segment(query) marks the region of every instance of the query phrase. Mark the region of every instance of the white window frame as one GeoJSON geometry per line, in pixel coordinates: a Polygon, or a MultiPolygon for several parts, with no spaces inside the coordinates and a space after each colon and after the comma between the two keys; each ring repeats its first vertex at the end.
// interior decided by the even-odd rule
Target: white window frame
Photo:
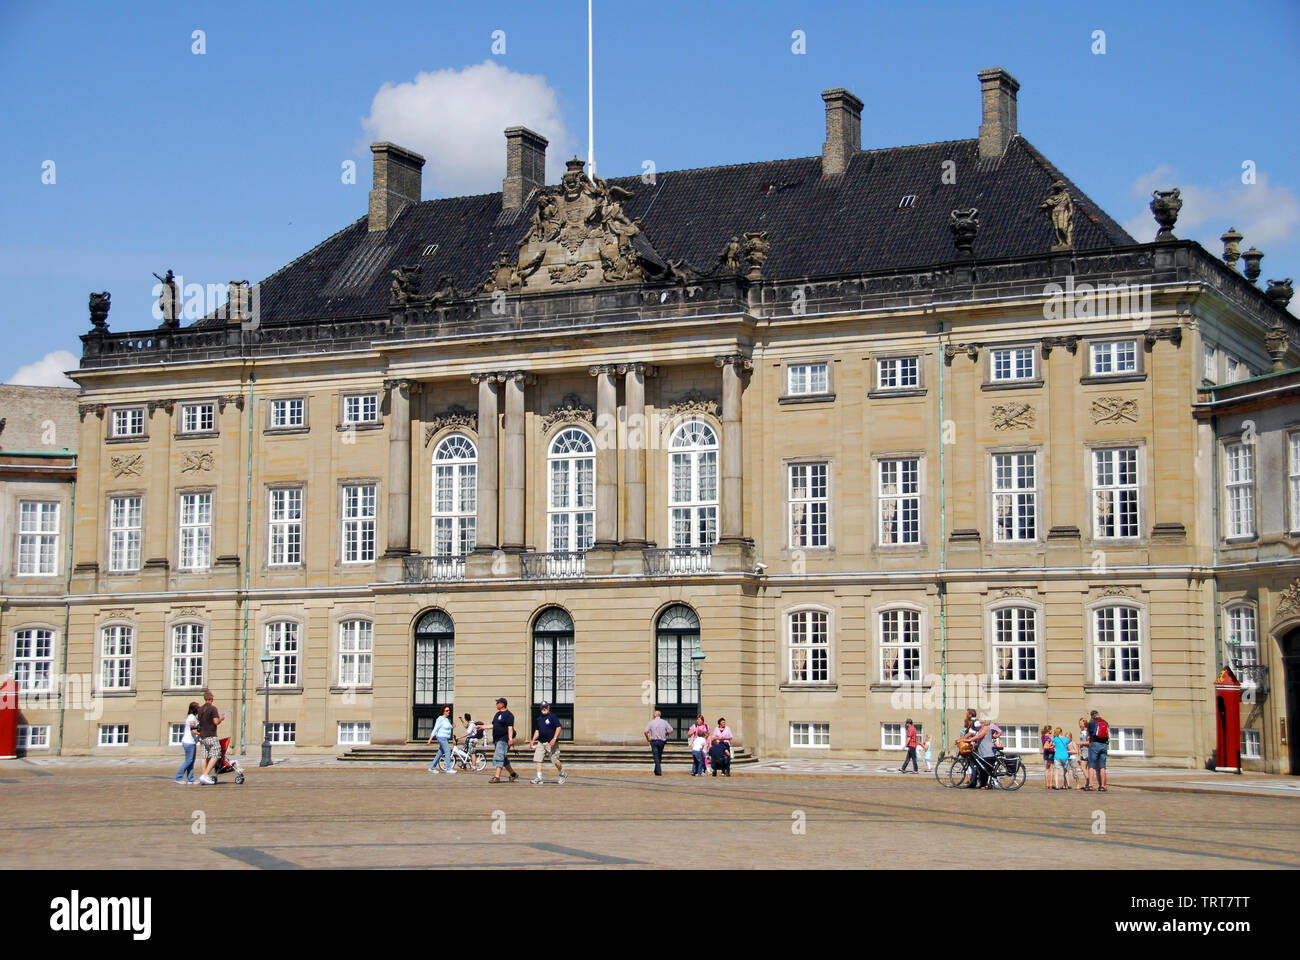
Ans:
{"type": "Polygon", "coordinates": [[[1038,370],[1037,349],[1032,346],[1011,346],[1003,347],[989,348],[989,383],[1006,383],[1031,381],[1037,379],[1038,370]],[[1008,375],[999,375],[999,360],[1005,356],[1008,375]],[[1028,374],[1018,372],[1022,367],[1027,353],[1029,370],[1028,374]]]}
{"type": "Polygon", "coordinates": [[[380,422],[380,410],[379,395],[375,393],[360,393],[356,394],[345,394],[342,399],[343,407],[342,424],[347,425],[353,425],[376,424],[380,422]]]}
{"type": "Polygon", "coordinates": [[[1142,527],[1141,493],[1142,489],[1142,457],[1140,448],[1132,445],[1090,448],[1090,467],[1093,537],[1100,540],[1134,540],[1140,538],[1142,527]],[[1131,457],[1132,483],[1121,483],[1122,472],[1128,466],[1123,462],[1131,457]],[[1110,524],[1115,532],[1107,533],[1102,509],[1104,503],[1109,506],[1110,524]],[[1103,465],[1109,469],[1110,483],[1103,483],[1103,465]],[[1125,522],[1126,508],[1131,503],[1131,524],[1125,522]]]}
{"type": "Polygon", "coordinates": [[[183,745],[183,739],[185,728],[185,722],[178,723],[173,722],[168,725],[168,745],[173,747],[183,745]]]}
{"type": "Polygon", "coordinates": [[[59,568],[59,544],[61,529],[61,503],[57,501],[33,500],[19,500],[19,527],[17,569],[18,576],[46,576],[57,575],[59,568]]]}
{"type": "Polygon", "coordinates": [[[48,750],[50,745],[49,741],[51,726],[47,724],[18,724],[16,748],[23,751],[40,750],[48,750]]]}
{"type": "Polygon", "coordinates": [[[338,625],[338,686],[371,688],[373,681],[374,631],[372,619],[355,617],[340,621],[338,625]]]}
{"type": "Polygon", "coordinates": [[[129,724],[121,723],[113,724],[99,724],[97,745],[101,747],[112,746],[129,746],[129,724]]]}
{"type": "Polygon", "coordinates": [[[883,547],[919,547],[923,542],[923,499],[924,487],[923,458],[919,456],[882,457],[875,460],[876,486],[877,544],[883,547]],[[895,532],[889,539],[886,528],[886,512],[889,505],[893,506],[895,532]],[[914,532],[909,539],[906,529],[909,505],[914,523],[914,532]],[[907,464],[911,465],[910,488],[903,489],[908,486],[907,464]],[[888,480],[893,480],[891,492],[885,492],[888,480]]]}
{"type": "Polygon", "coordinates": [[[274,430],[289,430],[306,428],[306,397],[301,397],[271,399],[268,415],[268,428],[274,430]]]}
{"type": "Polygon", "coordinates": [[[57,649],[58,635],[52,628],[40,626],[28,626],[15,629],[12,640],[14,654],[11,664],[19,695],[38,694],[48,694],[54,692],[55,668],[55,656],[57,649]]]}
{"type": "Polygon", "coordinates": [[[178,511],[178,569],[193,572],[202,572],[210,569],[212,562],[213,517],[214,495],[211,490],[180,493],[178,511]]]}
{"type": "Polygon", "coordinates": [[[1300,531],[1300,430],[1289,430],[1287,434],[1288,480],[1288,495],[1290,512],[1288,529],[1292,532],[1300,531]]]}
{"type": "Polygon", "coordinates": [[[304,649],[301,624],[294,619],[277,619],[266,622],[264,632],[264,653],[271,655],[272,663],[269,683],[270,689],[297,689],[302,687],[302,675],[301,668],[304,649]]]}
{"type": "Polygon", "coordinates": [[[1041,735],[1039,726],[1022,724],[1009,724],[1002,725],[1004,750],[1009,753],[1037,753],[1041,748],[1041,735]]]}
{"type": "Polygon", "coordinates": [[[461,557],[472,551],[476,545],[478,452],[476,441],[462,433],[453,433],[441,439],[435,447],[432,460],[432,502],[431,555],[461,557]]]}
{"type": "Polygon", "coordinates": [[[904,604],[891,604],[872,611],[876,638],[876,666],[874,671],[878,683],[894,686],[923,683],[926,669],[927,623],[925,612],[922,608],[904,604]],[[894,649],[897,653],[892,668],[893,676],[887,670],[886,657],[894,649]],[[916,660],[914,669],[909,669],[906,654],[910,651],[915,651],[916,660]],[[915,641],[906,639],[914,633],[915,641]]]}
{"type": "Polygon", "coordinates": [[[268,567],[294,567],[303,565],[303,550],[305,539],[305,489],[301,486],[273,488],[268,491],[268,567]]]}
{"type": "Polygon", "coordinates": [[[133,624],[114,622],[100,626],[99,663],[98,677],[100,690],[117,692],[133,690],[135,681],[134,660],[136,652],[136,630],[133,624]]]}
{"type": "Polygon", "coordinates": [[[371,728],[370,721],[337,721],[336,745],[366,745],[370,744],[371,728]]]}
{"type": "Polygon", "coordinates": [[[373,483],[348,483],[341,486],[341,556],[343,564],[362,564],[375,562],[377,550],[378,486],[373,483]]]}
{"type": "Polygon", "coordinates": [[[669,468],[668,483],[670,544],[674,548],[710,547],[719,541],[719,494],[720,442],[716,427],[704,420],[692,417],[675,427],[669,443],[669,468]]]}
{"type": "Polygon", "coordinates": [[[787,513],[787,541],[790,549],[821,549],[830,547],[830,461],[823,460],[787,463],[786,477],[787,513]],[[796,475],[804,476],[803,487],[796,487],[796,475]],[[820,496],[816,486],[820,479],[820,496]]]}
{"type": "MultiPolygon", "coordinates": [[[[1261,664],[1258,624],[1255,605],[1245,602],[1234,602],[1225,605],[1223,612],[1223,633],[1227,649],[1235,665],[1246,666],[1261,664]]],[[[1254,679],[1239,678],[1243,686],[1254,685],[1254,679]]]]}
{"type": "Polygon", "coordinates": [[[1206,342],[1203,346],[1202,360],[1203,366],[1203,379],[1213,383],[1217,382],[1218,373],[1217,366],[1217,354],[1215,346],[1206,342]]]}
{"type": "Polygon", "coordinates": [[[143,438],[147,436],[147,424],[148,420],[145,405],[113,408],[110,415],[110,438],[114,439],[129,438],[143,438]]]}
{"type": "Polygon", "coordinates": [[[108,572],[133,572],[141,570],[143,517],[143,497],[138,495],[109,496],[108,521],[109,525],[108,552],[108,572]]]}
{"type": "Polygon", "coordinates": [[[877,391],[912,390],[921,388],[921,359],[919,355],[882,357],[876,359],[876,387],[877,391]],[[910,374],[906,369],[910,364],[910,374]]]}
{"type": "Polygon", "coordinates": [[[208,641],[206,625],[195,621],[183,621],[169,625],[169,690],[202,689],[206,678],[206,658],[208,641]]]}
{"type": "Polygon", "coordinates": [[[1114,755],[1145,756],[1145,731],[1143,727],[1123,726],[1110,726],[1110,733],[1109,754],[1114,755]]]}
{"type": "Polygon", "coordinates": [[[1123,376],[1139,373],[1141,369],[1138,341],[1132,338],[1122,338],[1113,340],[1095,341],[1089,344],[1090,375],[1095,377],[1123,376]],[[1127,347],[1127,357],[1121,357],[1120,347],[1127,347]],[[1127,365],[1121,366],[1122,358],[1127,365]]]}
{"type": "Polygon", "coordinates": [[[786,396],[806,396],[823,395],[830,392],[830,364],[824,360],[807,362],[791,363],[786,366],[786,396]]]}
{"type": "Polygon", "coordinates": [[[1261,730],[1253,728],[1248,729],[1242,728],[1241,733],[1241,745],[1240,754],[1242,759],[1263,759],[1263,747],[1261,730]]]}
{"type": "MultiPolygon", "coordinates": [[[[880,726],[881,738],[881,749],[892,751],[907,751],[906,722],[882,722],[880,726]]],[[[916,729],[918,740],[918,750],[921,749],[920,744],[923,740],[923,724],[915,721],[913,725],[916,729]]]]}
{"type": "Polygon", "coordinates": [[[562,553],[584,553],[594,545],[596,445],[591,434],[577,426],[565,426],[547,444],[547,551],[562,553]]]}
{"type": "Polygon", "coordinates": [[[285,746],[296,745],[296,721],[272,721],[267,724],[267,733],[269,742],[274,745],[285,746]]]}
{"type": "MultiPolygon", "coordinates": [[[[1092,650],[1091,655],[1091,674],[1096,685],[1120,688],[1147,685],[1146,649],[1148,644],[1148,629],[1142,608],[1134,603],[1112,603],[1098,603],[1089,609],[1092,650]],[[1136,649],[1137,676],[1122,680],[1121,664],[1126,660],[1121,651],[1136,649]],[[1115,650],[1112,667],[1116,679],[1104,679],[1102,668],[1102,652],[1106,650],[1115,650]],[[1120,630],[1128,628],[1124,621],[1130,620],[1136,633],[1136,640],[1123,641],[1119,638],[1120,630]],[[1103,633],[1108,628],[1116,635],[1116,640],[1103,640],[1103,633]],[[1102,623],[1104,618],[1111,620],[1109,624],[1102,623]],[[1106,618],[1107,611],[1116,611],[1106,618]],[[1122,617],[1119,611],[1125,611],[1122,617]]],[[[1133,662],[1130,655],[1128,662],[1133,662]]]]}
{"type": "Polygon", "coordinates": [[[998,451],[990,454],[991,523],[994,543],[1032,543],[1040,540],[1041,520],[1039,514],[1041,475],[1038,463],[1038,451],[998,451]],[[1032,506],[1031,516],[1033,525],[1032,531],[1027,531],[1026,525],[1021,516],[1021,508],[1027,500],[1032,506]],[[1005,459],[1008,463],[1011,486],[1003,486],[999,476],[999,462],[1005,459]],[[1019,486],[1026,457],[1034,478],[1031,486],[1019,486]],[[999,522],[999,503],[1005,501],[1007,515],[1012,518],[1009,531],[999,522]]]}
{"type": "Polygon", "coordinates": [[[997,685],[1044,684],[1044,650],[1041,607],[1021,600],[1007,600],[990,607],[988,613],[988,628],[990,659],[990,676],[997,685]],[[1004,678],[1002,664],[999,652],[1003,647],[1011,652],[1012,676],[1004,678]],[[1024,676],[1023,663],[1018,651],[1031,651],[1033,662],[1033,676],[1024,676]]]}
{"type": "Polygon", "coordinates": [[[1224,443],[1223,491],[1226,539],[1252,539],[1257,536],[1255,476],[1255,445],[1240,441],[1224,443]]]}
{"type": "Polygon", "coordinates": [[[791,685],[818,687],[835,685],[833,662],[833,621],[831,612],[822,608],[806,607],[785,612],[786,649],[786,682],[791,685]]]}
{"type": "Polygon", "coordinates": [[[185,403],[181,404],[180,433],[185,434],[199,433],[203,434],[216,432],[216,404],[210,401],[203,402],[185,403]]]}
{"type": "Polygon", "coordinates": [[[797,721],[789,723],[790,733],[790,748],[795,749],[827,749],[831,747],[829,722],[801,722],[797,721]]]}

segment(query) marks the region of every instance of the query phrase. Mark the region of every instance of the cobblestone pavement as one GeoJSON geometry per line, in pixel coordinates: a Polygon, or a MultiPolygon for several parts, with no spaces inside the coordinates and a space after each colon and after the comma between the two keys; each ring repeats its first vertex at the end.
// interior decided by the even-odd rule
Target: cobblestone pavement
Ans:
{"type": "MultiPolygon", "coordinates": [[[[646,770],[575,768],[562,786],[550,767],[544,786],[529,785],[532,764],[520,764],[520,782],[488,785],[488,774],[430,775],[420,766],[291,762],[267,769],[251,768],[243,786],[226,777],[215,788],[172,784],[175,763],[133,757],[129,762],[55,760],[0,763],[0,867],[60,868],[565,867],[898,867],[1231,869],[1300,867],[1300,821],[1292,797],[1151,792],[1117,787],[1106,793],[1048,792],[1033,777],[1020,792],[943,789],[933,777],[891,774],[853,777],[739,769],[732,778],[693,778],[677,771],[656,779],[646,770]]],[[[1201,779],[1192,771],[1169,771],[1184,783],[1201,779]]]]}

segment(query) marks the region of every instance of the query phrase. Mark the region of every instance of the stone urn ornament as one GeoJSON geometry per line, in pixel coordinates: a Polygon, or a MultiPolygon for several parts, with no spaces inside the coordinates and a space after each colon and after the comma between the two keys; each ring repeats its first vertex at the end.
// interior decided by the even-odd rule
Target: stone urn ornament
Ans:
{"type": "Polygon", "coordinates": [[[1280,281],[1269,280],[1265,295],[1281,309],[1285,310],[1293,296],[1292,278],[1286,278],[1280,281]]]}
{"type": "Polygon", "coordinates": [[[1239,244],[1243,237],[1233,226],[1220,237],[1224,247],[1222,258],[1229,267],[1235,270],[1241,255],[1239,244]]]}
{"type": "Polygon", "coordinates": [[[954,245],[960,253],[973,254],[973,244],[979,232],[980,223],[977,217],[978,209],[973,207],[968,210],[951,210],[949,224],[953,237],[954,245]]]}
{"type": "Polygon", "coordinates": [[[97,332],[107,332],[107,318],[111,305],[111,294],[106,291],[98,293],[92,292],[89,296],[89,311],[93,330],[97,332]]]}
{"type": "Polygon", "coordinates": [[[1177,239],[1172,232],[1183,203],[1180,196],[1180,189],[1176,187],[1169,191],[1153,190],[1153,199],[1150,204],[1150,208],[1160,228],[1155,238],[1156,241],[1171,241],[1177,239]]]}
{"type": "Polygon", "coordinates": [[[1246,262],[1244,273],[1247,279],[1253,283],[1258,280],[1261,273],[1260,262],[1265,254],[1255,249],[1253,246],[1241,255],[1246,262]]]}

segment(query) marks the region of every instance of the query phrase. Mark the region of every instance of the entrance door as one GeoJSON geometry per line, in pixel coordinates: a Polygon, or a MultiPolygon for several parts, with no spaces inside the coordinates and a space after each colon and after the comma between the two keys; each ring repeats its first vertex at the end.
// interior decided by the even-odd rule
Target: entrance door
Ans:
{"type": "Polygon", "coordinates": [[[573,740],[574,702],[574,629],[572,620],[566,612],[558,608],[549,608],[538,617],[533,628],[533,676],[532,715],[519,726],[520,731],[527,725],[527,734],[531,735],[540,710],[539,705],[544,699],[551,704],[551,713],[562,722],[561,741],[573,740]]]}
{"type": "Polygon", "coordinates": [[[454,687],[454,628],[450,617],[442,610],[431,610],[417,622],[414,641],[414,684],[412,734],[415,740],[427,740],[431,735],[434,722],[443,704],[452,704],[454,687]]]}
{"type": "Polygon", "coordinates": [[[657,693],[656,706],[665,720],[674,727],[674,740],[683,740],[700,711],[698,679],[691,658],[699,642],[700,626],[698,617],[691,608],[679,604],[669,608],[660,616],[656,632],[656,663],[657,693]]]}
{"type": "Polygon", "coordinates": [[[1283,640],[1283,656],[1285,676],[1286,704],[1287,715],[1286,728],[1290,757],[1290,775],[1300,775],[1300,740],[1297,736],[1297,720],[1300,716],[1300,629],[1292,632],[1283,640]]]}

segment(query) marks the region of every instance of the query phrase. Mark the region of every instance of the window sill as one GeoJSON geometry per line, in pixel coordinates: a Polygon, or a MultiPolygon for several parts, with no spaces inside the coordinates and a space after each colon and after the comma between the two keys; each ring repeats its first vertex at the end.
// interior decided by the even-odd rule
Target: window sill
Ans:
{"type": "Polygon", "coordinates": [[[928,393],[927,388],[887,388],[867,391],[869,399],[904,398],[923,397],[928,393]]]}
{"type": "Polygon", "coordinates": [[[263,436],[276,436],[299,435],[309,433],[310,428],[305,425],[300,427],[269,427],[264,429],[263,436]]]}
{"type": "Polygon", "coordinates": [[[827,403],[834,402],[836,395],[833,393],[826,393],[822,394],[796,395],[785,395],[778,398],[778,404],[794,404],[827,403]]]}
{"type": "Polygon", "coordinates": [[[986,684],[986,689],[993,686],[1000,693],[1019,693],[1038,694],[1047,692],[1049,686],[1045,683],[1022,681],[998,681],[994,684],[986,684]]]}
{"type": "Polygon", "coordinates": [[[347,432],[350,430],[361,431],[378,430],[382,429],[384,425],[382,421],[366,421],[364,422],[347,422],[336,425],[336,432],[347,432]]]}
{"type": "Polygon", "coordinates": [[[373,685],[367,685],[345,686],[333,685],[329,687],[329,694],[346,694],[350,693],[359,694],[373,694],[373,685]]]}
{"type": "MultiPolygon", "coordinates": [[[[296,686],[272,687],[270,689],[271,695],[300,695],[304,692],[304,688],[300,685],[296,686]]],[[[258,685],[255,689],[255,693],[259,696],[264,696],[267,691],[266,685],[258,685]]]]}
{"type": "Polygon", "coordinates": [[[187,440],[210,440],[219,438],[219,433],[214,430],[210,431],[202,431],[180,432],[174,434],[172,438],[178,441],[187,440]]]}
{"type": "Polygon", "coordinates": [[[1153,690],[1153,685],[1149,683],[1139,684],[1103,684],[1091,683],[1085,685],[1084,690],[1085,694],[1151,694],[1153,690]]]}
{"type": "Polygon", "coordinates": [[[873,693],[892,693],[896,691],[917,692],[925,692],[931,689],[932,684],[920,681],[903,682],[881,681],[872,681],[869,686],[869,691],[873,693]]]}
{"type": "Polygon", "coordinates": [[[106,690],[96,690],[95,696],[103,699],[122,698],[135,697],[137,693],[136,689],[134,687],[125,689],[117,688],[106,690]]]}
{"type": "Polygon", "coordinates": [[[1044,386],[1044,380],[1040,378],[1022,380],[986,382],[981,385],[981,390],[988,391],[1040,388],[1044,386]]]}
{"type": "Polygon", "coordinates": [[[143,443],[148,441],[148,435],[131,435],[133,436],[111,437],[105,437],[105,444],[116,444],[143,443]]]}
{"type": "Polygon", "coordinates": [[[872,548],[872,554],[897,555],[920,555],[928,552],[928,545],[923,541],[919,543],[895,544],[875,544],[872,548]]]}
{"type": "Polygon", "coordinates": [[[1079,381],[1081,385],[1088,385],[1122,383],[1133,383],[1146,381],[1148,375],[1144,372],[1139,373],[1125,373],[1108,375],[1098,374],[1092,374],[1081,377],[1079,381]]]}
{"type": "Polygon", "coordinates": [[[176,687],[163,687],[161,693],[165,696],[169,695],[182,696],[192,696],[196,694],[202,694],[206,686],[201,684],[196,686],[176,687]]]}
{"type": "Polygon", "coordinates": [[[838,691],[838,682],[822,683],[792,683],[786,682],[779,685],[779,692],[826,692],[833,693],[838,691]]]}

